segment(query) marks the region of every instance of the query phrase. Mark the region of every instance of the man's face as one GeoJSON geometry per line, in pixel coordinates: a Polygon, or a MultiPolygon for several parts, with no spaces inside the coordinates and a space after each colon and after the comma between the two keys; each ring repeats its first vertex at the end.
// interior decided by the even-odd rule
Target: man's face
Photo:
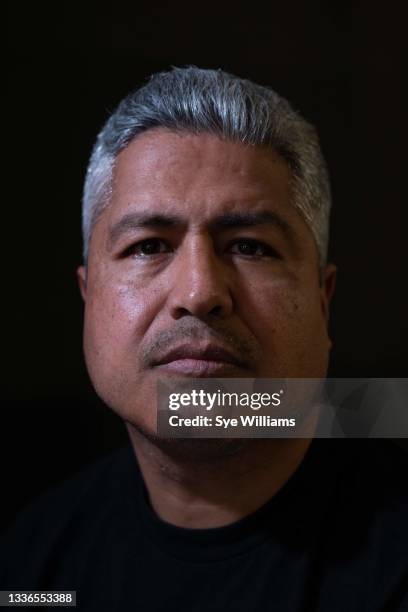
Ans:
{"type": "Polygon", "coordinates": [[[137,137],[118,157],[115,169],[112,200],[95,225],[90,243],[87,271],[79,269],[80,284],[85,303],[84,349],[90,376],[97,391],[104,401],[127,421],[148,432],[154,433],[156,423],[155,404],[156,380],[175,376],[208,376],[253,378],[322,377],[326,374],[330,344],[327,332],[328,305],[334,282],[334,271],[328,267],[323,284],[319,284],[317,251],[310,229],[291,203],[290,172],[285,162],[276,154],[263,148],[223,141],[212,135],[181,134],[157,128],[137,137]]]}

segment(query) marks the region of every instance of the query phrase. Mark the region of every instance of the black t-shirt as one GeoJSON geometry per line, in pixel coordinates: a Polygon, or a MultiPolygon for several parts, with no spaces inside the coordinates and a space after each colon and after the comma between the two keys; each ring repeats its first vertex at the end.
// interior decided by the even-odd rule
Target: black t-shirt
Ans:
{"type": "Polygon", "coordinates": [[[253,514],[227,527],[199,530],[182,529],[161,521],[150,508],[135,456],[130,446],[114,453],[55,490],[43,496],[22,513],[1,542],[0,590],[77,590],[77,610],[96,611],[187,612],[266,611],[378,612],[408,609],[408,455],[390,442],[367,440],[314,440],[301,465],[285,486],[268,502],[253,514]]]}

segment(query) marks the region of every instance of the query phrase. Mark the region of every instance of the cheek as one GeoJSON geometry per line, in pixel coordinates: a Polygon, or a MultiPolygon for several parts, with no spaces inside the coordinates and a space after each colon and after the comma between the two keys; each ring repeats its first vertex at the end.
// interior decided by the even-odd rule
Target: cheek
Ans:
{"type": "MultiPolygon", "coordinates": [[[[320,371],[326,367],[327,355],[329,347],[325,323],[321,310],[318,289],[306,290],[297,282],[285,280],[262,283],[262,290],[258,291],[253,287],[241,301],[241,315],[252,332],[258,339],[264,356],[263,367],[272,369],[274,375],[278,375],[279,370],[287,375],[303,377],[310,376],[321,376],[320,371]]],[[[264,375],[269,374],[264,371],[264,375]]]]}
{"type": "Polygon", "coordinates": [[[85,312],[84,342],[86,355],[89,361],[98,363],[98,367],[105,373],[120,364],[124,365],[128,361],[132,363],[134,369],[137,364],[135,357],[135,353],[158,308],[156,302],[159,295],[157,291],[147,290],[130,282],[122,283],[112,283],[107,279],[103,282],[95,283],[89,292],[85,312]]]}
{"type": "Polygon", "coordinates": [[[159,300],[160,292],[147,285],[143,288],[135,287],[135,283],[110,283],[106,281],[95,283],[89,286],[85,311],[84,340],[84,352],[89,375],[96,391],[105,403],[125,420],[136,418],[150,429],[155,429],[156,422],[155,410],[145,412],[146,398],[151,398],[153,390],[140,364],[139,349],[144,336],[160,308],[159,300]]]}

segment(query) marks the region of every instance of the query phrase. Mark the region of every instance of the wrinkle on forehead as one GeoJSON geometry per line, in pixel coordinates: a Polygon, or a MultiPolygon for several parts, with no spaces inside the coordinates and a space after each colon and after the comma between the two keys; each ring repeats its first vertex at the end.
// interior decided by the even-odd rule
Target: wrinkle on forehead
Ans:
{"type": "Polygon", "coordinates": [[[187,133],[178,133],[162,129],[147,132],[135,138],[118,156],[114,171],[114,196],[120,198],[125,190],[142,190],[152,192],[162,183],[179,190],[194,187],[205,186],[210,189],[217,185],[217,192],[221,193],[221,188],[224,184],[226,192],[233,184],[243,197],[248,198],[264,194],[267,189],[276,189],[277,178],[279,174],[280,187],[289,193],[291,174],[286,162],[275,152],[268,148],[222,140],[215,136],[207,134],[196,135],[187,133]]]}

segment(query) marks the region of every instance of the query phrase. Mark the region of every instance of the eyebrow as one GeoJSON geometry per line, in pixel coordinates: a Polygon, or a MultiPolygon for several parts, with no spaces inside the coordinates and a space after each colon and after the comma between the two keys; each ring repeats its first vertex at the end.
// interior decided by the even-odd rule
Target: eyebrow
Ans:
{"type": "Polygon", "coordinates": [[[292,234],[293,230],[289,223],[278,214],[271,211],[261,211],[254,213],[236,213],[223,215],[215,219],[214,225],[219,228],[225,228],[248,227],[260,225],[274,225],[281,229],[286,234],[292,234]]]}
{"type": "Polygon", "coordinates": [[[135,229],[148,228],[164,228],[181,225],[182,221],[178,216],[174,216],[155,214],[150,214],[130,213],[125,215],[115,224],[109,230],[108,242],[111,249],[117,240],[124,234],[135,229]]]}
{"type": "MultiPolygon", "coordinates": [[[[154,229],[185,226],[188,224],[188,220],[175,215],[167,215],[143,213],[128,213],[121,218],[118,222],[113,225],[109,231],[108,242],[110,250],[119,238],[124,234],[135,229],[148,228],[154,229]]],[[[289,239],[293,239],[294,231],[290,224],[277,213],[270,211],[262,211],[253,213],[236,213],[220,215],[213,220],[210,225],[217,230],[251,227],[261,225],[272,225],[278,227],[289,239]]]]}

